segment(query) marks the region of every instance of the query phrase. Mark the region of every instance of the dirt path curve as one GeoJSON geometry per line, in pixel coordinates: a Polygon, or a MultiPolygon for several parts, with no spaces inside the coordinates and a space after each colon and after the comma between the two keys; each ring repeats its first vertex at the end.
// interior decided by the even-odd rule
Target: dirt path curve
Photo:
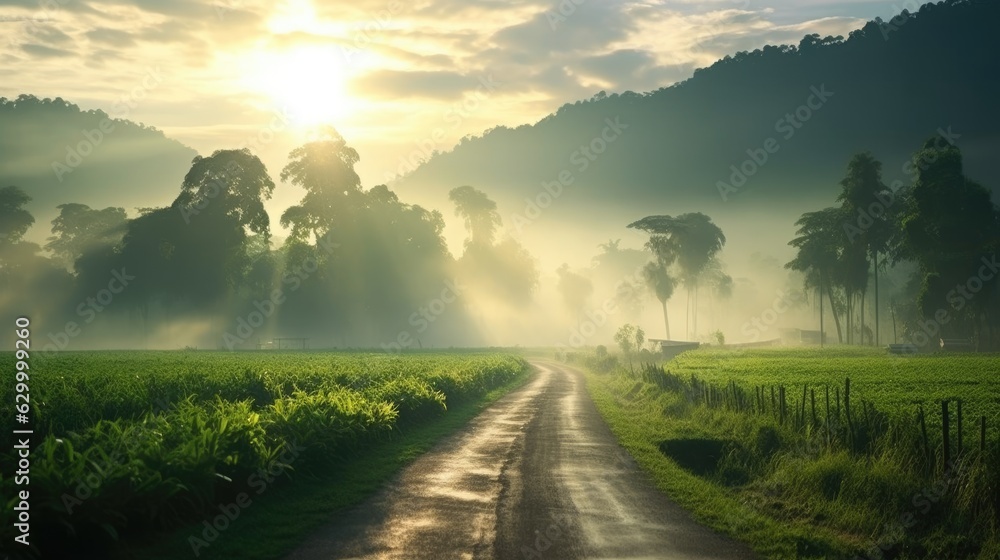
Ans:
{"type": "Polygon", "coordinates": [[[481,559],[512,560],[526,558],[569,560],[580,558],[609,559],[729,560],[754,558],[749,549],[696,523],[685,511],[658,492],[614,438],[589,397],[581,373],[565,365],[542,361],[531,361],[538,371],[526,385],[497,401],[458,432],[412,463],[378,494],[312,536],[285,560],[380,559],[481,559]]]}

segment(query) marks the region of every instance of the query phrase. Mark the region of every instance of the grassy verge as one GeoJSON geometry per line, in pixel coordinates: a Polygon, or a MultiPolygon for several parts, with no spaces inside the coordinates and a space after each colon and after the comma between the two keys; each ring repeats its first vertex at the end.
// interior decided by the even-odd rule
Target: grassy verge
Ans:
{"type": "MultiPolygon", "coordinates": [[[[206,547],[199,547],[197,558],[210,559],[268,560],[281,558],[295,548],[313,531],[323,525],[334,521],[348,509],[369,497],[402,468],[430,449],[442,439],[458,430],[488,406],[529,379],[531,371],[527,368],[513,380],[476,400],[453,407],[446,414],[413,427],[403,428],[393,439],[377,443],[356,456],[350,462],[332,468],[322,476],[306,478],[292,475],[291,480],[279,480],[259,495],[252,495],[252,504],[240,510],[239,516],[206,547]]],[[[131,543],[132,557],[152,560],[189,559],[194,557],[190,537],[202,538],[205,524],[199,523],[184,527],[153,542],[131,543]]]]}
{"type": "Polygon", "coordinates": [[[661,407],[654,406],[648,399],[637,395],[626,397],[628,390],[612,375],[586,372],[588,389],[599,411],[619,441],[651,477],[658,488],[687,510],[700,522],[716,530],[744,541],[765,558],[799,558],[813,550],[822,550],[829,554],[846,554],[848,550],[842,538],[830,531],[817,531],[808,525],[783,523],[761,513],[747,503],[746,497],[734,493],[729,489],[693,474],[665,456],[659,449],[660,442],[670,439],[704,436],[704,430],[686,421],[680,421],[665,416],[661,407]]]}
{"type": "MultiPolygon", "coordinates": [[[[997,481],[988,479],[990,455],[970,456],[958,474],[945,470],[923,473],[914,468],[913,451],[888,442],[864,454],[824,445],[821,431],[802,433],[766,414],[750,414],[727,408],[727,404],[709,406],[691,398],[683,376],[655,384],[641,374],[617,369],[607,373],[587,372],[588,388],[601,413],[617,437],[660,489],[708,526],[749,543],[763,558],[822,558],[833,559],[998,558],[994,510],[980,497],[994,492],[997,481]],[[715,454],[711,469],[698,462],[715,454]],[[668,389],[664,382],[678,385],[668,389]]],[[[708,362],[698,376],[710,377],[714,375],[708,362]]],[[[739,367],[738,357],[729,366],[739,367]]]]}

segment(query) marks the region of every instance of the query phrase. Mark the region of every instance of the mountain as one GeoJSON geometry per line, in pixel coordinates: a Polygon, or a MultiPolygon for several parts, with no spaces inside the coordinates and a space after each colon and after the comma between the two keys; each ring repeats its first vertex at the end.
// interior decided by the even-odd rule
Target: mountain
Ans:
{"type": "Polygon", "coordinates": [[[952,0],[923,6],[915,13],[904,11],[887,23],[876,18],[846,38],[807,36],[796,46],[772,46],[728,56],[683,82],[648,93],[600,93],[589,100],[568,104],[533,125],[498,127],[464,141],[449,152],[435,155],[392,185],[402,197],[440,206],[448,190],[464,183],[485,189],[508,209],[505,226],[532,211],[531,203],[550,203],[542,182],[549,182],[549,191],[561,191],[554,182],[562,175],[564,188],[550,205],[566,218],[589,206],[599,216],[602,208],[629,208],[633,215],[700,210],[736,215],[750,207],[806,209],[832,204],[851,154],[868,149],[883,162],[886,181],[908,181],[914,173],[903,166],[926,139],[939,131],[951,135],[964,153],[967,175],[995,189],[1000,183],[1000,170],[995,163],[1000,147],[1000,37],[995,28],[1000,19],[1000,2],[952,0]]]}
{"type": "Polygon", "coordinates": [[[35,236],[48,234],[48,223],[59,213],[55,206],[66,203],[82,203],[96,209],[110,206],[123,207],[132,214],[136,208],[168,204],[179,192],[180,182],[197,153],[179,142],[169,139],[160,131],[125,119],[115,118],[100,110],[83,111],[77,106],[60,99],[42,99],[29,95],[21,95],[15,99],[0,98],[0,186],[15,185],[27,192],[33,199],[28,208],[36,219],[35,236]]]}

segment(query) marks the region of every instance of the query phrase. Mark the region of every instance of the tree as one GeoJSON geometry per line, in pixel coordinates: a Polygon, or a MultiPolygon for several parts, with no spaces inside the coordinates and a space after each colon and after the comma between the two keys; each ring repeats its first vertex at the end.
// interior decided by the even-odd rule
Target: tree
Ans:
{"type": "Polygon", "coordinates": [[[600,252],[592,258],[589,276],[594,283],[595,291],[602,293],[614,293],[627,316],[637,316],[641,311],[644,295],[640,284],[626,279],[635,279],[641,268],[650,258],[649,253],[639,249],[621,248],[619,239],[613,239],[598,245],[600,252]]]}
{"type": "MultiPolygon", "coordinates": [[[[65,324],[67,305],[73,289],[72,277],[66,270],[40,254],[41,249],[37,244],[23,240],[24,236],[34,222],[34,217],[24,207],[32,199],[18,187],[8,186],[0,190],[0,319],[13,321],[14,317],[29,313],[33,322],[38,325],[65,324]]],[[[0,336],[0,342],[13,346],[12,338],[0,336]]],[[[73,311],[77,311],[74,303],[73,311]]]]}
{"type": "Polygon", "coordinates": [[[851,217],[843,224],[848,243],[844,248],[849,278],[847,282],[852,291],[860,293],[860,321],[863,345],[865,332],[864,309],[868,283],[869,256],[874,270],[875,308],[875,344],[878,345],[879,315],[878,288],[879,254],[884,251],[890,235],[890,229],[885,201],[892,201],[892,194],[881,178],[881,164],[870,152],[862,152],[853,156],[848,165],[847,176],[840,182],[842,190],[838,197],[845,215],[851,217]]]}
{"type": "MultiPolygon", "coordinates": [[[[825,291],[829,299],[837,330],[839,342],[844,342],[838,311],[833,296],[833,282],[838,270],[844,238],[842,226],[843,222],[843,213],[841,209],[831,207],[820,211],[803,214],[795,224],[798,228],[794,239],[788,243],[798,250],[796,257],[784,266],[788,269],[804,272],[806,286],[818,289],[822,308],[822,297],[825,291]]],[[[821,310],[820,330],[822,339],[823,326],[821,310]]]]}
{"type": "Polygon", "coordinates": [[[613,338],[623,353],[627,355],[635,351],[641,350],[645,340],[645,333],[641,327],[630,324],[625,324],[618,329],[613,338]]]}
{"type": "Polygon", "coordinates": [[[109,207],[102,210],[95,210],[84,204],[71,203],[59,205],[60,214],[52,222],[52,234],[45,247],[49,250],[68,267],[72,267],[77,260],[86,253],[101,247],[113,246],[120,242],[126,229],[127,217],[124,209],[119,207],[109,207]]]}
{"type": "Polygon", "coordinates": [[[191,217],[210,205],[221,209],[220,213],[227,215],[251,232],[270,237],[269,218],[264,206],[264,201],[270,199],[275,186],[264,164],[246,148],[236,150],[217,150],[209,157],[196,156],[182,183],[181,192],[173,205],[180,208],[186,223],[190,222],[191,217]]]}
{"type": "Polygon", "coordinates": [[[628,354],[632,351],[634,343],[635,326],[630,324],[625,324],[618,329],[613,337],[623,354],[628,354]]]}
{"type": "Polygon", "coordinates": [[[141,209],[138,217],[127,222],[121,242],[113,251],[108,245],[77,260],[78,284],[82,289],[95,290],[106,280],[108,267],[123,268],[136,279],[119,298],[137,315],[147,333],[158,310],[163,313],[159,321],[168,321],[190,314],[207,315],[210,311],[230,313],[239,307],[239,298],[247,288],[247,277],[254,261],[255,245],[269,246],[269,218],[262,204],[271,196],[274,186],[263,163],[246,149],[216,151],[209,157],[196,157],[182,182],[179,194],[168,207],[141,209]]]}
{"type": "Polygon", "coordinates": [[[23,207],[32,199],[22,190],[14,185],[0,189],[0,245],[9,246],[19,242],[30,227],[35,222],[34,217],[23,207]]]}
{"type": "Polygon", "coordinates": [[[363,199],[360,178],[354,169],[360,158],[356,150],[348,146],[343,138],[335,130],[330,130],[326,139],[310,142],[291,151],[289,155],[289,162],[283,169],[280,176],[281,180],[303,188],[306,192],[298,205],[291,206],[281,215],[280,224],[291,229],[291,238],[308,241],[317,240],[335,227],[351,220],[363,199]]]}
{"type": "Polygon", "coordinates": [[[448,197],[455,206],[456,215],[464,218],[466,229],[470,233],[465,245],[493,246],[496,232],[502,222],[495,201],[491,200],[485,193],[470,186],[462,186],[451,190],[448,197]]]}
{"type": "Polygon", "coordinates": [[[918,308],[926,319],[935,319],[943,310],[950,319],[939,326],[943,335],[975,337],[981,349],[993,338],[993,329],[998,313],[990,310],[996,306],[996,279],[990,290],[983,281],[979,290],[974,291],[967,288],[971,278],[980,278],[985,259],[1000,250],[1000,212],[991,200],[990,191],[964,175],[961,151],[941,138],[937,137],[928,140],[914,156],[913,165],[918,170],[908,203],[901,218],[903,252],[918,263],[921,282],[918,308]]]}
{"type": "Polygon", "coordinates": [[[456,215],[463,217],[469,236],[465,243],[465,250],[458,263],[464,277],[478,287],[480,298],[495,297],[508,304],[523,304],[530,301],[538,281],[538,271],[534,259],[520,243],[509,237],[497,242],[496,233],[502,222],[495,203],[483,192],[470,186],[462,186],[452,190],[448,196],[456,206],[456,215]]]}
{"type": "Polygon", "coordinates": [[[715,325],[715,307],[714,302],[721,300],[728,300],[732,297],[734,285],[733,278],[724,271],[721,261],[717,258],[713,258],[706,267],[703,273],[704,281],[708,284],[711,289],[712,300],[713,304],[710,307],[710,316],[713,328],[715,325]]]}
{"type": "Polygon", "coordinates": [[[697,290],[702,274],[712,260],[725,244],[726,238],[721,230],[707,215],[700,213],[689,213],[673,217],[665,215],[647,217],[632,223],[627,227],[641,230],[651,234],[649,246],[656,253],[673,252],[680,269],[680,278],[688,293],[688,319],[687,330],[690,337],[692,331],[697,331],[697,290]]]}
{"type": "Polygon", "coordinates": [[[9,280],[17,276],[18,272],[34,264],[35,257],[40,250],[37,244],[23,241],[23,237],[34,222],[34,217],[23,207],[32,200],[26,193],[16,186],[8,186],[0,190],[0,280],[9,280]]]}
{"type": "Polygon", "coordinates": [[[667,302],[673,295],[676,285],[676,280],[668,273],[667,266],[662,260],[658,259],[648,263],[643,269],[643,276],[647,286],[661,304],[664,320],[665,331],[666,339],[670,340],[670,330],[667,306],[667,302]]]}
{"type": "Polygon", "coordinates": [[[629,279],[625,279],[618,283],[615,288],[614,300],[617,306],[624,313],[625,317],[636,317],[641,313],[645,300],[643,286],[641,281],[633,281],[629,279]]]}

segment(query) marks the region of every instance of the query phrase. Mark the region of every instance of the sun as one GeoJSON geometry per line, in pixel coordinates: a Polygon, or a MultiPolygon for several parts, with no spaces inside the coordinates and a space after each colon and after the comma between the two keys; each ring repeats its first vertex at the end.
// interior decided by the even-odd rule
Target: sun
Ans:
{"type": "Polygon", "coordinates": [[[313,126],[325,124],[337,125],[340,120],[350,115],[355,108],[356,102],[347,92],[347,84],[351,76],[343,53],[336,47],[317,45],[304,45],[277,50],[264,50],[256,52],[250,57],[246,76],[247,86],[253,90],[264,94],[275,104],[275,109],[287,112],[295,124],[302,126],[313,126]]]}

